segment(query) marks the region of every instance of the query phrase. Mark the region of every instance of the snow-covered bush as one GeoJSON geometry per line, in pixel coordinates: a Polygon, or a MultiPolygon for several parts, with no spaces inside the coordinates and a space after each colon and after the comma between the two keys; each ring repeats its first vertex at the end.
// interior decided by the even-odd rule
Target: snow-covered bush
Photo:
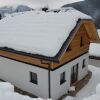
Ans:
{"type": "Polygon", "coordinates": [[[0,82],[0,93],[3,92],[1,93],[13,92],[14,92],[14,86],[11,84],[7,82],[0,82]]]}
{"type": "Polygon", "coordinates": [[[32,97],[22,95],[15,92],[14,91],[14,86],[11,84],[7,82],[0,82],[0,100],[44,100],[40,98],[30,98],[32,97]]]}

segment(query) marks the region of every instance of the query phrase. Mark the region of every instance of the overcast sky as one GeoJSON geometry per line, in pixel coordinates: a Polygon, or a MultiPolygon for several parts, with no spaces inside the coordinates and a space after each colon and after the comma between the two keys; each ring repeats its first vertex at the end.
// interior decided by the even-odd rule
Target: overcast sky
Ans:
{"type": "Polygon", "coordinates": [[[64,5],[67,4],[77,2],[82,1],[84,0],[0,0],[0,7],[8,5],[17,5],[22,4],[23,5],[27,5],[33,8],[37,8],[45,6],[49,6],[51,9],[58,8],[59,8],[64,5]]]}

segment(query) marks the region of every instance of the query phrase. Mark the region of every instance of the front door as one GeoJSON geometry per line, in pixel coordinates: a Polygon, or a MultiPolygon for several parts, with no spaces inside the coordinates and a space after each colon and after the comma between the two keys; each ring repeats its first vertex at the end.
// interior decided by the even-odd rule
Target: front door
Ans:
{"type": "Polygon", "coordinates": [[[78,64],[74,65],[71,69],[71,84],[75,83],[78,79],[78,64]]]}

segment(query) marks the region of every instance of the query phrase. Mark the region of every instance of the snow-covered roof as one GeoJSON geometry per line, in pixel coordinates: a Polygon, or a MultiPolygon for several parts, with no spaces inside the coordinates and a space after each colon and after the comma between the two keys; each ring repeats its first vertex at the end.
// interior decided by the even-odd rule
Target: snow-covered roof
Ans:
{"type": "Polygon", "coordinates": [[[73,30],[77,23],[78,19],[88,19],[92,18],[74,9],[69,9],[68,11],[64,12],[65,11],[61,11],[58,13],[50,12],[46,13],[42,11],[32,11],[21,14],[21,13],[17,15],[14,15],[6,17],[0,21],[0,47],[7,47],[12,48],[19,51],[23,51],[29,53],[41,55],[49,57],[53,57],[57,54],[68,37],[71,31],[73,30]]]}
{"type": "MultiPolygon", "coordinates": [[[[90,56],[100,57],[100,43],[91,43],[90,46],[89,52],[90,56]]],[[[100,29],[96,30],[98,31],[99,39],[100,37],[100,29]]]]}

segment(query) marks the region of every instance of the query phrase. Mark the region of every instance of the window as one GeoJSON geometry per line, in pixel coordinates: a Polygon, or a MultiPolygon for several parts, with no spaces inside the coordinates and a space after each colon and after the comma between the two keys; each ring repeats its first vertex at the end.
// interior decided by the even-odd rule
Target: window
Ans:
{"type": "Polygon", "coordinates": [[[65,78],[65,72],[63,72],[62,74],[61,72],[60,79],[60,85],[64,83],[66,81],[65,78]]]}
{"type": "Polygon", "coordinates": [[[70,44],[66,51],[71,51],[71,47],[70,44]]]}
{"type": "Polygon", "coordinates": [[[37,74],[32,72],[30,72],[30,79],[31,77],[30,82],[31,82],[35,84],[38,84],[37,78],[37,74]]]}
{"type": "Polygon", "coordinates": [[[86,61],[87,60],[83,59],[83,63],[82,68],[85,68],[86,67],[85,63],[86,65],[86,61]]]}
{"type": "Polygon", "coordinates": [[[80,40],[80,46],[81,48],[84,44],[83,41],[83,37],[81,37],[80,40]]]}

